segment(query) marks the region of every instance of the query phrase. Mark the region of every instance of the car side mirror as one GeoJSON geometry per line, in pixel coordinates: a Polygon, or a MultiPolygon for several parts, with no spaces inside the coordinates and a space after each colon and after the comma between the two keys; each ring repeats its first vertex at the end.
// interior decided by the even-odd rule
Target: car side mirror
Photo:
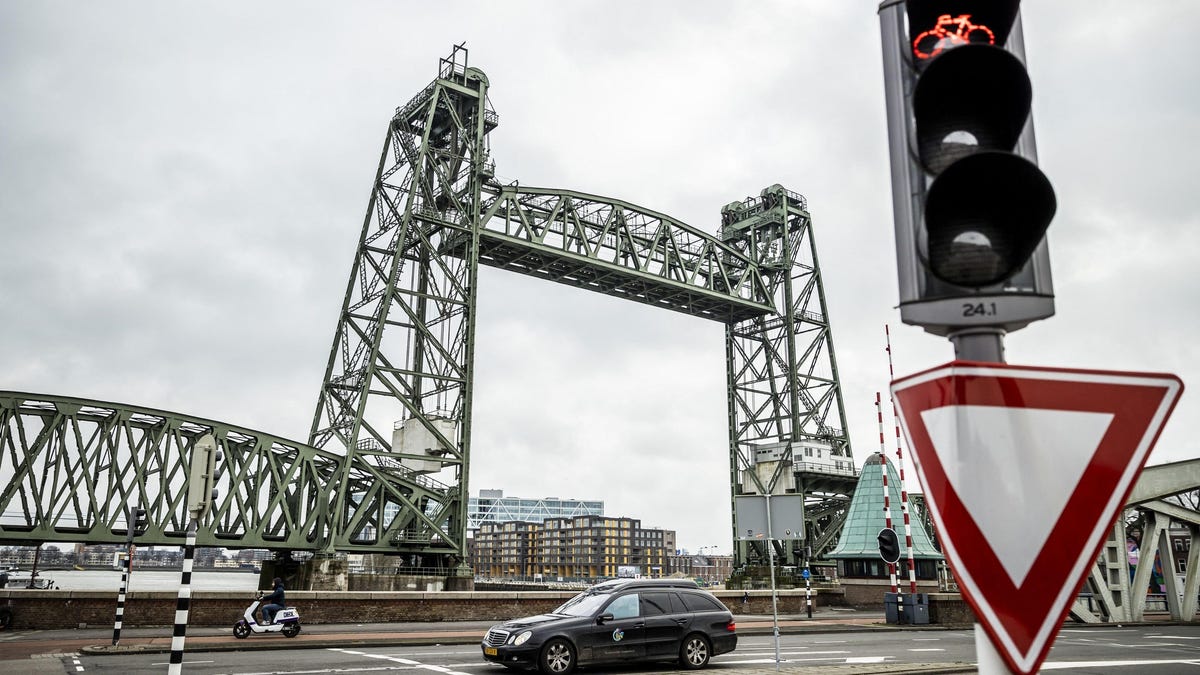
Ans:
{"type": "Polygon", "coordinates": [[[607,612],[602,614],[597,617],[597,624],[602,625],[607,622],[614,620],[614,616],[611,612],[607,612]]]}

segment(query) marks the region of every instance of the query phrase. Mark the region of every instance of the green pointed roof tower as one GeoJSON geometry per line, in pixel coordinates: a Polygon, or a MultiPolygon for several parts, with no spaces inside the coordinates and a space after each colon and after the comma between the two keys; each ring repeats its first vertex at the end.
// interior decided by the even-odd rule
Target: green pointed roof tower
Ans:
{"type": "MultiPolygon", "coordinates": [[[[873,453],[865,461],[843,526],[838,544],[826,557],[834,559],[880,558],[878,536],[886,524],[884,508],[883,482],[880,458],[885,458],[888,475],[888,487],[892,526],[897,533],[900,544],[902,561],[907,558],[899,476],[891,461],[879,453],[873,453]]],[[[943,559],[942,555],[934,546],[921,521],[913,517],[910,508],[910,519],[915,559],[943,559]]]]}

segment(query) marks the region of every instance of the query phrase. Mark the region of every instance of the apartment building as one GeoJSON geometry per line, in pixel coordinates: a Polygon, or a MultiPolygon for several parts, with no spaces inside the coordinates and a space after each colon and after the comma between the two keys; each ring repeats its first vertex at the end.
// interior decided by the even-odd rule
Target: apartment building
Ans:
{"type": "Polygon", "coordinates": [[[593,515],[585,515],[568,518],[550,518],[538,523],[528,521],[484,522],[475,533],[472,560],[476,574],[483,577],[558,580],[596,579],[628,576],[659,577],[668,574],[669,557],[675,553],[676,535],[674,531],[643,527],[639,519],[593,515]]]}

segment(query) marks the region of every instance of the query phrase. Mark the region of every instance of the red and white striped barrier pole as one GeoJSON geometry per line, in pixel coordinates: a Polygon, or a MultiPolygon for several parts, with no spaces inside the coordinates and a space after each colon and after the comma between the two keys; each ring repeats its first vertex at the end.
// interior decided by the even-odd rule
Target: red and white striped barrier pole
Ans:
{"type": "MultiPolygon", "coordinates": [[[[890,507],[890,497],[888,483],[886,452],[886,443],[884,433],[881,399],[881,395],[877,391],[876,402],[880,441],[880,463],[882,479],[885,522],[886,529],[892,529],[892,523],[890,507]]],[[[888,563],[891,588],[892,593],[898,593],[896,567],[895,563],[888,563]]]]}
{"type": "MultiPolygon", "coordinates": [[[[891,397],[895,427],[895,437],[901,495],[901,505],[904,525],[905,543],[907,551],[910,594],[917,595],[917,586],[910,514],[908,503],[900,428],[897,408],[893,397],[891,397]]],[[[886,350],[888,358],[890,381],[895,379],[893,367],[890,340],[890,331],[885,323],[886,350]]]]}

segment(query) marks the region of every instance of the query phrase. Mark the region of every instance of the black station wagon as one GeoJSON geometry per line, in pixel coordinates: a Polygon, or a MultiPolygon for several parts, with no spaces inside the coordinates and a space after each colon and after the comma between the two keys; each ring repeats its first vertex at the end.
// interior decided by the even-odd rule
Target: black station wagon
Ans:
{"type": "Polygon", "coordinates": [[[697,669],[706,666],[712,656],[734,651],[737,643],[734,620],[730,611],[711,594],[700,589],[692,580],[615,580],[597,584],[547,614],[513,620],[490,628],[481,645],[484,659],[514,669],[536,668],[548,675],[564,675],[573,671],[577,665],[640,661],[676,661],[685,669],[697,669]]]}

